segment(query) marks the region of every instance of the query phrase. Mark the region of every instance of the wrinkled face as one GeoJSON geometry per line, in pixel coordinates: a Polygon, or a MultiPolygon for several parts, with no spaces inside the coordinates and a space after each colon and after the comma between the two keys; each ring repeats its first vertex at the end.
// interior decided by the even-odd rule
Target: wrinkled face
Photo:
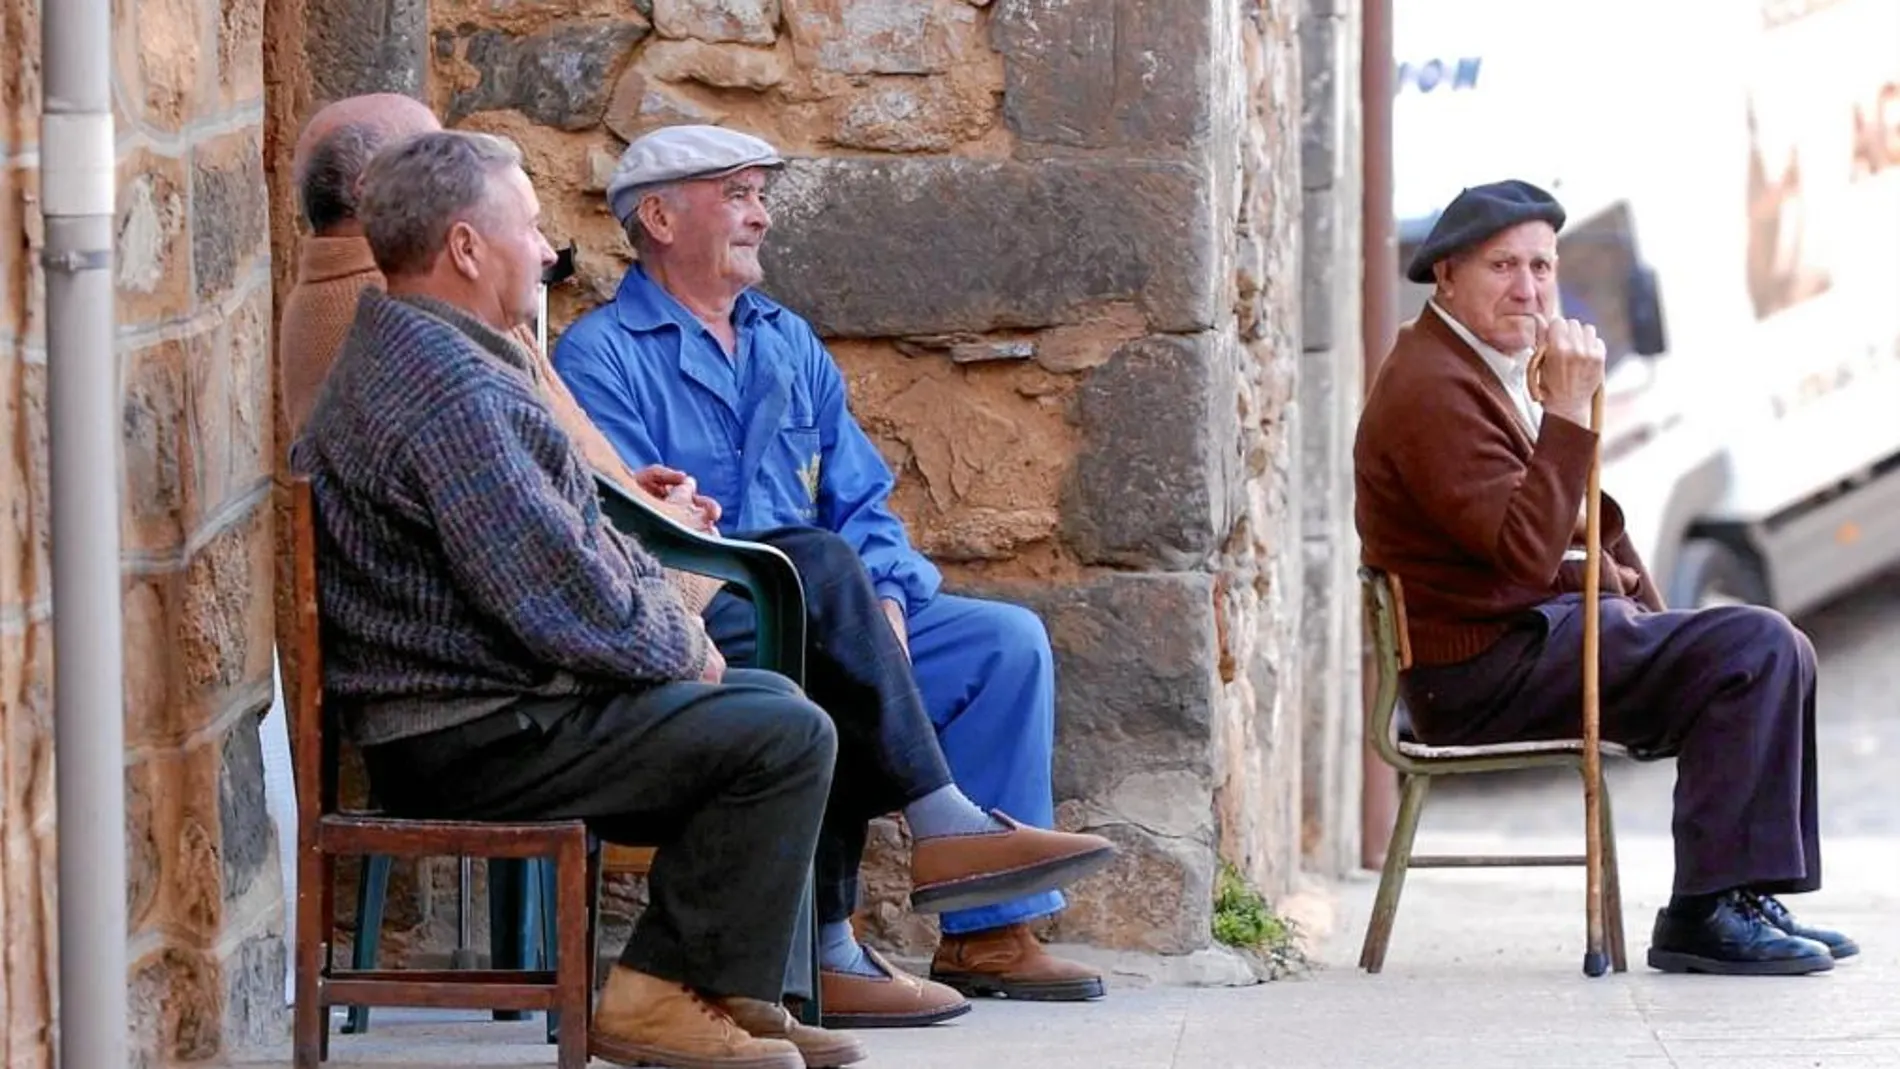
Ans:
{"type": "Polygon", "coordinates": [[[1557,270],[1557,238],[1555,230],[1543,221],[1529,221],[1502,231],[1483,242],[1434,266],[1437,285],[1436,298],[1443,308],[1478,337],[1505,354],[1517,354],[1534,346],[1539,338],[1534,313],[1548,319],[1555,315],[1558,305],[1557,270]]]}
{"type": "Polygon", "coordinates": [[[758,252],[772,221],[764,200],[767,173],[763,168],[750,168],[728,176],[684,183],[650,203],[659,208],[658,217],[646,216],[650,233],[662,247],[668,270],[703,284],[722,283],[736,292],[759,283],[764,278],[758,252]]]}
{"type": "Polygon", "coordinates": [[[476,289],[481,306],[489,310],[494,326],[505,330],[531,322],[538,312],[538,289],[544,268],[555,261],[556,255],[540,230],[540,204],[529,179],[519,167],[508,167],[490,180],[488,200],[475,219],[457,224],[449,246],[458,268],[476,289]]]}

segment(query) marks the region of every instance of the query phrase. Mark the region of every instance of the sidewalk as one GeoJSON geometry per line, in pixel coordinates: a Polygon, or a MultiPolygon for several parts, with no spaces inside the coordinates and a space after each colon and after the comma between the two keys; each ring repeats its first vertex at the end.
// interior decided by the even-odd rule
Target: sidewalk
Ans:
{"type": "MultiPolygon", "coordinates": [[[[1648,830],[1620,837],[1631,971],[1590,981],[1581,974],[1583,881],[1581,869],[1424,871],[1409,878],[1384,972],[1370,977],[1353,966],[1376,881],[1369,876],[1339,887],[1339,927],[1327,944],[1324,965],[1308,977],[1239,989],[1136,987],[1111,979],[1111,997],[1095,1004],[1044,1006],[986,1002],[961,1020],[929,1029],[861,1032],[872,1057],[861,1065],[907,1069],[1232,1069],[1260,1067],[1590,1067],[1834,1069],[1900,1065],[1900,846],[1893,838],[1833,839],[1827,844],[1828,890],[1789,901],[1796,912],[1849,931],[1864,946],[1861,957],[1823,976],[1780,979],[1664,976],[1643,966],[1649,926],[1666,893],[1671,863],[1668,839],[1648,830]]],[[[331,1064],[359,1068],[553,1065],[538,1022],[498,1024],[461,1015],[377,1010],[370,1036],[334,1036],[331,1064]]],[[[1461,831],[1433,833],[1429,811],[1418,842],[1422,852],[1451,849],[1576,851],[1580,838],[1501,836],[1461,831]]]]}

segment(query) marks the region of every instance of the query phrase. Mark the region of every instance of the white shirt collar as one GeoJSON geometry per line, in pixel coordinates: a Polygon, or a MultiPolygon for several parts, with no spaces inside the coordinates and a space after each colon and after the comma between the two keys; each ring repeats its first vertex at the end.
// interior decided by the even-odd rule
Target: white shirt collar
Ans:
{"type": "Polygon", "coordinates": [[[1516,355],[1506,354],[1479,338],[1433,299],[1428,298],[1428,305],[1464,342],[1470,346],[1491,369],[1507,390],[1531,434],[1535,436],[1540,428],[1543,410],[1530,396],[1527,378],[1528,363],[1533,350],[1527,349],[1516,355]]]}

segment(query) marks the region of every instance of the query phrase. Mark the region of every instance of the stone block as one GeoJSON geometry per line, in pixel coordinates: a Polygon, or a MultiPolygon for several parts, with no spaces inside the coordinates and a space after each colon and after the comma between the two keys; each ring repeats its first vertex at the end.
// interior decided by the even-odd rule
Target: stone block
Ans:
{"type": "Polygon", "coordinates": [[[428,58],[429,0],[305,0],[304,42],[316,105],[363,93],[394,92],[421,98],[424,92],[428,58]]]}
{"type": "MultiPolygon", "coordinates": [[[[159,840],[157,807],[163,795],[153,776],[153,763],[143,762],[126,767],[124,778],[126,813],[126,864],[127,886],[126,898],[128,931],[134,933],[147,930],[153,919],[153,911],[158,902],[163,870],[159,840]]],[[[137,745],[129,735],[127,745],[137,745]]]]}
{"type": "Polygon", "coordinates": [[[650,33],[645,21],[622,19],[565,21],[541,33],[521,37],[494,29],[473,29],[464,40],[463,57],[480,77],[474,84],[457,88],[450,99],[445,120],[452,125],[478,112],[512,108],[536,123],[570,131],[588,130],[601,122],[617,75],[630,51],[650,33]]]}
{"type": "MultiPolygon", "coordinates": [[[[1337,176],[1342,150],[1340,63],[1342,24],[1337,18],[1302,18],[1299,31],[1299,43],[1303,81],[1300,104],[1300,136],[1302,185],[1308,190],[1332,188],[1337,176]]],[[[1354,85],[1344,91],[1357,91],[1354,85]]]]}
{"type": "Polygon", "coordinates": [[[6,296],[0,300],[0,354],[10,354],[10,346],[24,332],[30,311],[28,302],[18,298],[25,293],[29,259],[33,258],[25,240],[28,212],[25,188],[34,172],[25,167],[0,164],[0,235],[8,244],[9,254],[0,258],[0,293],[6,296]]]}
{"type": "Polygon", "coordinates": [[[174,571],[128,577],[123,601],[125,741],[128,748],[176,745],[185,733],[181,719],[185,697],[184,688],[174,685],[177,649],[170,609],[181,581],[174,571]]]}
{"type": "Polygon", "coordinates": [[[287,948],[285,940],[274,933],[263,933],[248,938],[229,955],[223,969],[225,979],[223,1037],[227,1048],[255,1049],[278,1046],[286,1032],[287,1016],[283,995],[287,948]]]}
{"type": "Polygon", "coordinates": [[[766,290],[804,315],[826,336],[876,337],[1042,327],[1086,321],[1113,303],[1135,301],[1154,330],[1178,333],[1212,325],[1225,295],[1215,285],[1218,251],[1211,221],[1194,210],[1206,188],[1205,174],[1186,166],[1135,162],[1051,161],[1036,164],[935,157],[931,159],[819,159],[794,161],[774,186],[775,229],[765,248],[766,290]]]}
{"type": "Polygon", "coordinates": [[[1300,279],[1302,312],[1299,327],[1301,349],[1310,353],[1330,351],[1336,338],[1337,286],[1342,268],[1356,268],[1356,264],[1342,264],[1337,241],[1338,204],[1331,190],[1305,192],[1301,222],[1300,279]]]}
{"type": "MultiPolygon", "coordinates": [[[[623,141],[630,142],[646,132],[668,125],[683,124],[718,124],[726,117],[726,111],[690,98],[651,79],[636,64],[625,71],[617,82],[605,115],[605,126],[623,141]]],[[[604,178],[599,185],[605,190],[604,178]]]]}
{"type": "Polygon", "coordinates": [[[1011,587],[994,592],[1035,610],[1044,621],[1057,659],[1058,717],[1054,773],[1055,797],[1105,805],[1130,777],[1166,770],[1200,772],[1210,768],[1217,650],[1214,616],[1214,578],[1205,572],[1167,574],[1117,573],[1084,584],[1064,587],[1011,587]]]}
{"type": "Polygon", "coordinates": [[[768,45],[776,41],[780,10],[779,0],[654,0],[652,18],[654,28],[660,35],[671,38],[691,38],[709,42],[733,42],[768,45]]]}
{"type": "Polygon", "coordinates": [[[1064,539],[1085,562],[1174,569],[1197,568],[1216,550],[1241,505],[1232,498],[1242,490],[1237,429],[1233,424],[1234,370],[1231,348],[1212,333],[1193,336],[1157,336],[1126,343],[1085,381],[1077,393],[1076,412],[1087,444],[1079,451],[1063,495],[1064,539]]]}
{"type": "Polygon", "coordinates": [[[186,565],[175,631],[181,681],[194,697],[200,719],[236,687],[268,679],[273,626],[270,586],[272,572],[268,498],[260,495],[246,510],[220,520],[221,529],[197,533],[202,543],[186,565]]]}
{"type": "Polygon", "coordinates": [[[142,149],[127,153],[119,162],[115,234],[115,313],[122,323],[150,323],[186,315],[192,310],[192,237],[187,228],[190,187],[184,159],[160,156],[142,149]]]}
{"type": "Polygon", "coordinates": [[[1130,823],[1092,823],[1081,816],[1081,807],[1066,802],[1058,814],[1058,824],[1066,830],[1085,830],[1106,836],[1118,846],[1120,853],[1106,869],[1066,889],[1067,908],[1056,917],[1050,933],[1056,941],[1084,943],[1101,948],[1169,955],[1189,954],[1211,943],[1212,898],[1218,859],[1211,844],[1156,835],[1130,823]]]}
{"type": "Polygon", "coordinates": [[[954,146],[963,136],[980,133],[987,116],[982,106],[988,102],[965,100],[948,81],[908,79],[876,85],[841,104],[833,139],[840,147],[890,152],[943,152],[954,146]]]}
{"type": "Polygon", "coordinates": [[[167,554],[182,546],[188,536],[187,513],[191,488],[189,481],[194,458],[187,432],[186,369],[186,341],[169,339],[131,353],[126,359],[121,417],[121,449],[123,473],[121,538],[124,551],[167,554]]]}
{"type": "Polygon", "coordinates": [[[50,596],[50,490],[47,448],[46,364],[27,362],[13,345],[0,345],[0,426],[8,430],[0,445],[0,607],[25,607],[50,596]]]}
{"type": "Polygon", "coordinates": [[[130,1044],[134,1066],[161,1066],[179,1062],[202,1062],[217,1056],[221,1051],[222,1004],[223,980],[218,962],[207,952],[170,944],[151,953],[132,965],[128,995],[130,1044]]]}
{"type": "Polygon", "coordinates": [[[785,0],[789,28],[801,61],[824,71],[855,76],[878,74],[899,75],[938,74],[949,70],[974,48],[975,16],[966,5],[945,0],[785,0]]]}
{"type": "Polygon", "coordinates": [[[260,131],[252,128],[199,144],[193,154],[191,183],[192,217],[201,223],[192,229],[192,260],[198,298],[204,301],[219,301],[240,281],[245,279],[255,264],[268,256],[268,193],[263,170],[260,131]]]}
{"type": "Polygon", "coordinates": [[[187,350],[188,427],[193,444],[193,528],[243,495],[254,493],[269,475],[274,429],[271,422],[272,374],[269,322],[271,294],[268,286],[259,284],[212,331],[195,336],[187,350]]]}
{"type": "Polygon", "coordinates": [[[264,795],[264,773],[257,717],[238,716],[224,736],[218,782],[219,839],[223,876],[223,896],[228,903],[247,894],[257,877],[276,861],[274,830],[264,795]]]}
{"type": "Polygon", "coordinates": [[[991,21],[992,43],[1007,61],[1003,113],[1011,129],[1028,145],[1150,153],[1184,151],[1204,145],[1212,131],[1213,63],[1217,40],[1215,17],[1227,18],[1224,7],[1201,0],[1163,4],[1140,0],[997,0],[991,21]]]}
{"type": "Polygon", "coordinates": [[[178,131],[205,110],[204,91],[207,85],[205,42],[209,27],[202,21],[213,8],[205,3],[176,2],[121,5],[114,10],[119,16],[113,35],[119,77],[125,87],[126,102],[143,125],[169,132],[178,131]]]}
{"type": "Polygon", "coordinates": [[[218,32],[219,80],[224,107],[261,99],[264,91],[263,66],[263,48],[264,0],[225,0],[221,5],[218,32]]]}
{"type": "Polygon", "coordinates": [[[638,61],[642,70],[663,82],[693,82],[720,89],[766,90],[784,82],[790,70],[786,51],[735,45],[720,45],[688,40],[658,40],[643,51],[638,61]]]}

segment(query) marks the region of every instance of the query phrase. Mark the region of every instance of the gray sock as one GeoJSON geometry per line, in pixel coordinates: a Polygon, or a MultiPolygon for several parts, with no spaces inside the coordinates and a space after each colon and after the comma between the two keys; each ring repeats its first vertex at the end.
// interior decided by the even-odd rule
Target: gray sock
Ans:
{"type": "Polygon", "coordinates": [[[870,977],[880,977],[886,974],[868,957],[855,938],[849,921],[824,924],[820,926],[820,961],[822,969],[870,977]]]}
{"type": "Polygon", "coordinates": [[[968,799],[956,785],[950,784],[936,790],[905,807],[903,812],[913,836],[918,839],[924,839],[963,834],[971,834],[998,830],[1002,825],[968,799]]]}

